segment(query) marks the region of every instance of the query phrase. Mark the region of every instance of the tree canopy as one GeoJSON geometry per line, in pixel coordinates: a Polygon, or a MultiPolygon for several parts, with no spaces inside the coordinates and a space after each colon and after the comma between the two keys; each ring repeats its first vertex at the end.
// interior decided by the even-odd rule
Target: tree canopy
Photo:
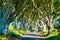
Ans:
{"type": "MultiPolygon", "coordinates": [[[[1,27],[3,23],[5,28],[6,25],[8,25],[12,22],[18,20],[16,21],[21,21],[23,26],[24,25],[27,23],[28,23],[28,30],[29,28],[30,27],[32,27],[30,26],[34,27],[34,28],[39,26],[39,27],[43,28],[48,28],[48,30],[49,34],[52,29],[53,31],[54,21],[54,20],[58,18],[59,20],[60,16],[60,7],[59,3],[60,5],[60,0],[0,0],[0,18],[1,24],[0,22],[0,27],[1,27]]],[[[45,30],[46,30],[47,29],[45,29],[45,30]]]]}

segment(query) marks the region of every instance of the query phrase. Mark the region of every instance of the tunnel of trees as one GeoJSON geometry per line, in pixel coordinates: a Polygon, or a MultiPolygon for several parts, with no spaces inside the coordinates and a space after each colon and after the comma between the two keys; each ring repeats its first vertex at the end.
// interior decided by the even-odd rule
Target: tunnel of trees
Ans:
{"type": "MultiPolygon", "coordinates": [[[[60,19],[60,0],[37,0],[39,1],[35,0],[0,0],[0,33],[5,33],[6,29],[8,32],[8,26],[9,26],[11,22],[16,22],[16,28],[18,25],[17,24],[20,20],[21,24],[20,27],[22,27],[22,29],[25,28],[27,28],[23,30],[29,30],[29,28],[33,28],[31,29],[37,31],[39,30],[45,32],[47,31],[46,29],[48,29],[48,30],[48,34],[50,34],[54,29],[54,24],[56,23],[54,23],[56,19],[60,19]],[[38,30],[38,28],[39,28],[39,29],[38,30]]],[[[60,22],[60,20],[58,21],[60,22]]],[[[60,25],[60,23],[58,24],[60,25]]],[[[60,27],[60,26],[59,26],[59,27],[60,27]]]]}

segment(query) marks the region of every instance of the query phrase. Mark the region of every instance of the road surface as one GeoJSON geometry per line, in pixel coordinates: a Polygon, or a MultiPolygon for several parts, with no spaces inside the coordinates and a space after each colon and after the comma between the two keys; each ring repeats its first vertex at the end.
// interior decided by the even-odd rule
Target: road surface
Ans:
{"type": "Polygon", "coordinates": [[[34,32],[25,32],[23,36],[21,37],[26,38],[45,38],[43,37],[38,36],[38,33],[34,32]]]}
{"type": "Polygon", "coordinates": [[[19,38],[13,38],[13,40],[44,40],[44,38],[43,37],[39,37],[37,33],[35,32],[25,32],[23,36],[22,37],[18,39],[19,38]]]}
{"type": "Polygon", "coordinates": [[[43,37],[39,37],[37,33],[35,32],[25,32],[23,36],[21,36],[23,37],[19,39],[21,40],[44,40],[43,37]]]}

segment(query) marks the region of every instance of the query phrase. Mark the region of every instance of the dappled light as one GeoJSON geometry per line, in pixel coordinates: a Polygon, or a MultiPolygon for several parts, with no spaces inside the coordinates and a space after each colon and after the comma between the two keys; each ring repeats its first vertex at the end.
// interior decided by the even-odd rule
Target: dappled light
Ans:
{"type": "Polygon", "coordinates": [[[34,39],[39,40],[41,39],[42,40],[48,40],[49,39],[53,40],[53,39],[54,37],[52,36],[58,37],[55,39],[54,40],[58,40],[58,39],[60,35],[60,0],[0,0],[0,40],[12,40],[10,39],[15,40],[20,40],[21,38],[21,40],[25,38],[27,38],[27,39],[28,40],[28,38],[31,38],[31,40],[32,40],[33,37],[34,40],[36,40],[34,39]],[[14,39],[15,38],[17,39],[14,39]],[[37,39],[36,38],[37,38],[39,39],[37,39]]]}

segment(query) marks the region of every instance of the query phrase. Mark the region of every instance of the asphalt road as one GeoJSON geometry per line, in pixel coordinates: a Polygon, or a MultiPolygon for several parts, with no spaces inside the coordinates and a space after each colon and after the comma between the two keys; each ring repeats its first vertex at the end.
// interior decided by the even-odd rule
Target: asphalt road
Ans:
{"type": "Polygon", "coordinates": [[[13,38],[13,40],[44,40],[44,38],[39,36],[38,35],[36,32],[25,32],[23,36],[20,38],[13,38]]]}
{"type": "Polygon", "coordinates": [[[42,38],[20,38],[20,40],[45,40],[42,38]]]}
{"type": "Polygon", "coordinates": [[[21,40],[44,40],[43,37],[39,37],[37,33],[35,32],[27,32],[23,34],[25,35],[21,36],[23,37],[19,39],[21,40]]]}
{"type": "Polygon", "coordinates": [[[41,37],[37,34],[39,33],[33,32],[25,32],[23,36],[21,37],[24,38],[43,38],[45,37],[41,37]]]}

